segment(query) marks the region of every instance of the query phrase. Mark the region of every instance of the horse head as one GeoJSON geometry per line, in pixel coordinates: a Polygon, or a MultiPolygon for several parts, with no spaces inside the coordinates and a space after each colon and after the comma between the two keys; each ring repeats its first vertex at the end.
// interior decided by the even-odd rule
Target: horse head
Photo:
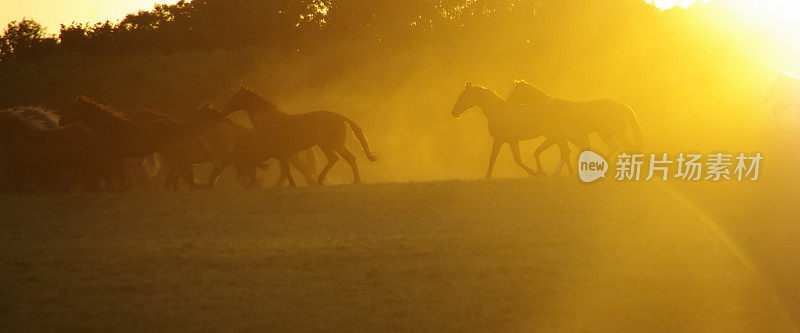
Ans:
{"type": "Polygon", "coordinates": [[[227,116],[231,113],[249,108],[252,101],[254,97],[257,97],[257,95],[245,85],[241,85],[237,91],[228,101],[221,112],[223,116],[227,116]]]}
{"type": "Polygon", "coordinates": [[[457,100],[450,114],[455,118],[459,118],[461,114],[465,113],[470,108],[477,105],[476,97],[478,96],[479,90],[484,89],[483,87],[473,84],[468,81],[465,83],[465,87],[461,94],[457,100]]]}

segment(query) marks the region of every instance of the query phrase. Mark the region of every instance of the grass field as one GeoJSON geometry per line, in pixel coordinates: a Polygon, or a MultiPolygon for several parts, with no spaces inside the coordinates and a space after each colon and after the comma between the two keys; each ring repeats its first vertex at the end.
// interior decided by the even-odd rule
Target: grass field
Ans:
{"type": "Polygon", "coordinates": [[[663,330],[791,331],[800,328],[800,226],[790,198],[798,196],[794,188],[773,183],[660,185],[647,183],[624,184],[608,181],[586,185],[571,179],[524,179],[514,180],[380,184],[248,191],[235,189],[172,193],[160,192],[0,196],[0,331],[23,331],[31,329],[152,330],[233,330],[248,329],[362,331],[387,330],[400,331],[663,330]]]}

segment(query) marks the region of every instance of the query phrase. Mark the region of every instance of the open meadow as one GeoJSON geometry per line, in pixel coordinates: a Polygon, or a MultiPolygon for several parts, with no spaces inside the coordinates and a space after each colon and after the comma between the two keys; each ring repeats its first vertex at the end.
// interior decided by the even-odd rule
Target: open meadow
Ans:
{"type": "Polygon", "coordinates": [[[81,330],[191,330],[478,331],[580,330],[603,331],[641,331],[666,330],[789,331],[798,328],[800,312],[800,254],[798,214],[787,201],[796,196],[788,186],[777,188],[773,182],[701,184],[620,183],[610,180],[584,185],[571,178],[376,184],[258,190],[231,189],[188,192],[139,191],[123,194],[0,195],[0,331],[24,331],[32,329],[81,330]]]}

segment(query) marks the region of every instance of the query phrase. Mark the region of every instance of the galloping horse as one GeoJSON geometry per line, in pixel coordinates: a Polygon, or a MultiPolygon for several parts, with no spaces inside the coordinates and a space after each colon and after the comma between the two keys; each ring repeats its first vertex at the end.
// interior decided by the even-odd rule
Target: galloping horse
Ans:
{"type": "Polygon", "coordinates": [[[124,184],[124,173],[122,159],[128,157],[144,157],[159,151],[168,167],[167,174],[176,171],[193,190],[196,186],[193,174],[193,164],[201,163],[210,159],[216,161],[208,148],[198,139],[193,131],[188,125],[168,119],[156,120],[144,122],[132,122],[126,119],[117,111],[84,96],[78,96],[71,106],[63,112],[60,123],[65,125],[78,121],[86,122],[98,136],[100,148],[115,164],[117,177],[120,184],[124,184]]]}
{"type": "Polygon", "coordinates": [[[328,172],[338,159],[337,152],[352,168],[355,183],[361,182],[355,157],[346,147],[345,142],[347,125],[349,125],[362,147],[368,159],[372,161],[378,160],[371,151],[367,139],[362,129],[354,122],[345,116],[329,111],[317,111],[293,115],[282,112],[274,105],[250,90],[242,86],[227,103],[222,114],[227,115],[235,111],[246,110],[254,128],[259,137],[262,153],[276,157],[281,163],[281,176],[276,185],[281,186],[287,178],[291,185],[295,185],[290,170],[289,161],[296,157],[296,153],[310,148],[316,145],[321,148],[328,161],[318,177],[318,183],[322,185],[328,172]]]}
{"type": "MultiPolygon", "coordinates": [[[[552,97],[533,85],[521,80],[515,80],[515,85],[507,100],[512,103],[519,104],[526,104],[537,110],[545,110],[549,112],[567,112],[591,120],[592,125],[586,128],[587,132],[574,132],[574,136],[565,138],[583,150],[589,148],[589,134],[595,132],[600,136],[609,148],[609,155],[613,156],[620,146],[630,149],[637,149],[641,147],[642,139],[641,135],[642,131],[635,113],[626,105],[607,99],[603,99],[575,102],[552,97]],[[631,126],[635,141],[631,141],[626,133],[626,126],[631,126]]],[[[562,137],[549,137],[537,149],[535,153],[537,167],[541,170],[540,154],[554,144],[558,144],[562,154],[562,159],[555,173],[558,174],[562,165],[566,162],[568,170],[572,170],[568,150],[565,155],[564,149],[569,149],[562,137]]]]}
{"type": "Polygon", "coordinates": [[[516,163],[518,165],[531,175],[539,175],[540,173],[529,168],[521,159],[519,148],[519,141],[532,139],[545,134],[548,123],[543,119],[545,114],[534,112],[524,105],[510,103],[504,100],[495,93],[483,87],[467,82],[464,89],[453,108],[451,113],[453,117],[457,118],[469,109],[475,106],[480,107],[487,119],[489,131],[493,139],[493,145],[490,157],[489,164],[485,179],[490,179],[500,149],[504,143],[508,143],[510,147],[516,163]]]}
{"type": "MultiPolygon", "coordinates": [[[[256,154],[250,154],[246,152],[258,149],[250,140],[246,139],[253,129],[241,125],[228,118],[219,110],[209,103],[205,103],[187,119],[189,124],[193,127],[205,142],[227,163],[235,166],[240,173],[239,182],[244,186],[252,186],[256,184],[255,169],[249,166],[266,169],[265,160],[256,158],[256,154]],[[248,184],[241,183],[244,177],[250,178],[248,184]],[[242,172],[248,168],[251,172],[242,172]],[[247,166],[244,164],[252,164],[247,166]]],[[[299,170],[304,177],[308,185],[316,185],[315,172],[315,159],[313,150],[308,149],[304,152],[300,152],[290,159],[293,166],[299,170]]],[[[225,166],[216,164],[209,177],[208,186],[212,187],[225,166]]]]}
{"type": "MultiPolygon", "coordinates": [[[[567,106],[572,102],[555,99],[544,99],[539,102],[531,104],[516,104],[504,100],[495,93],[483,87],[467,82],[463,91],[453,108],[452,115],[456,118],[473,106],[479,106],[484,113],[488,121],[489,130],[494,139],[493,146],[486,178],[490,178],[496,158],[503,143],[509,143],[516,163],[531,175],[538,175],[541,171],[541,164],[538,171],[532,170],[523,163],[519,151],[519,141],[532,139],[543,135],[563,144],[568,140],[579,144],[579,148],[583,149],[588,148],[588,140],[582,140],[587,134],[597,130],[597,122],[601,121],[588,108],[567,106]]],[[[562,149],[562,160],[568,159],[569,149],[562,149]]]]}

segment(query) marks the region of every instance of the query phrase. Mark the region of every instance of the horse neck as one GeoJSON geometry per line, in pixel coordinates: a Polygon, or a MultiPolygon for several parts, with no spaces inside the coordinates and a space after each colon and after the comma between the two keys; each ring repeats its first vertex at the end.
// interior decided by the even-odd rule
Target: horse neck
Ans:
{"type": "Polygon", "coordinates": [[[495,120],[500,114],[502,110],[505,105],[505,101],[498,96],[492,93],[485,93],[487,94],[482,94],[480,98],[476,101],[476,105],[479,106],[486,117],[490,121],[495,120]]]}
{"type": "Polygon", "coordinates": [[[249,104],[252,104],[246,110],[254,128],[259,127],[280,120],[289,114],[277,110],[271,103],[259,98],[249,104]]]}

